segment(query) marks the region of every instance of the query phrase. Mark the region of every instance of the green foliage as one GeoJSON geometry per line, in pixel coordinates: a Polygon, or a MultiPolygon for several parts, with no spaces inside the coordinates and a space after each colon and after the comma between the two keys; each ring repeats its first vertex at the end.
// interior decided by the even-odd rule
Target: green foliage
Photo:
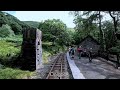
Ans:
{"type": "Polygon", "coordinates": [[[59,50],[61,48],[58,44],[54,44],[54,46],[52,42],[43,42],[42,45],[43,51],[49,51],[47,52],[51,53],[51,55],[56,53],[54,52],[59,52],[58,48],[59,50]]]}
{"type": "Polygon", "coordinates": [[[10,26],[6,24],[7,25],[2,25],[2,27],[0,27],[0,37],[9,37],[14,36],[14,32],[12,31],[10,26]]]}
{"type": "Polygon", "coordinates": [[[43,21],[45,22],[40,22],[39,27],[38,28],[42,31],[43,35],[43,39],[41,40],[46,41],[51,41],[54,43],[52,44],[57,43],[60,45],[64,45],[65,43],[65,46],[68,42],[69,33],[68,35],[67,31],[67,27],[63,22],[58,19],[48,20],[50,19],[43,21]]]}
{"type": "Polygon", "coordinates": [[[5,12],[1,12],[0,10],[0,27],[4,24],[8,24],[14,32],[16,34],[21,34],[22,33],[22,29],[27,28],[31,27],[30,26],[23,22],[18,19],[12,15],[9,14],[5,12]]]}
{"type": "Polygon", "coordinates": [[[116,42],[115,44],[115,39],[114,30],[113,23],[112,23],[109,21],[105,21],[102,26],[102,28],[104,32],[105,39],[106,49],[107,50],[112,47],[115,46],[116,42]]]}
{"type": "Polygon", "coordinates": [[[33,21],[23,21],[23,22],[32,27],[37,28],[38,28],[39,24],[39,22],[33,21]]]}
{"type": "Polygon", "coordinates": [[[99,35],[98,37],[99,33],[99,30],[98,25],[94,22],[97,18],[97,17],[96,13],[92,14],[91,13],[93,12],[89,11],[85,11],[82,13],[78,11],[77,13],[76,11],[73,13],[75,16],[74,22],[76,26],[75,27],[75,32],[74,36],[75,44],[79,44],[80,41],[85,37],[89,35],[93,36],[96,40],[99,40],[99,35]],[[87,17],[82,17],[85,15],[87,17]]]}
{"type": "Polygon", "coordinates": [[[120,55],[120,46],[116,46],[111,48],[108,50],[112,53],[117,53],[115,54],[119,53],[120,55]]]}
{"type": "Polygon", "coordinates": [[[10,68],[6,68],[4,69],[0,69],[0,79],[27,79],[29,77],[30,78],[33,74],[33,72],[25,71],[24,71],[17,69],[10,68]]]}
{"type": "Polygon", "coordinates": [[[12,24],[16,24],[16,23],[22,27],[22,29],[30,27],[30,26],[23,22],[18,19],[12,15],[11,15],[7,13],[6,12],[6,16],[9,21],[8,23],[11,25],[12,24]]]}
{"type": "Polygon", "coordinates": [[[76,44],[79,44],[79,41],[88,35],[90,35],[94,37],[95,39],[99,41],[101,48],[101,50],[105,50],[106,47],[106,51],[107,50],[112,47],[116,45],[116,41],[115,41],[116,39],[114,30],[114,26],[110,21],[106,21],[102,22],[101,21],[103,17],[103,13],[107,13],[106,12],[100,11],[85,11],[81,12],[79,11],[75,11],[73,12],[72,12],[74,16],[75,17],[74,22],[76,25],[75,29],[76,31],[74,37],[76,44]]]}
{"type": "Polygon", "coordinates": [[[4,13],[0,11],[0,27],[4,24],[8,24],[8,20],[4,13]]]}
{"type": "Polygon", "coordinates": [[[109,49],[110,52],[113,53],[119,53],[120,55],[120,40],[117,40],[117,42],[115,46],[110,48],[109,49]]]}
{"type": "Polygon", "coordinates": [[[22,45],[22,40],[23,42],[22,35],[16,35],[13,37],[0,38],[0,40],[3,40],[4,41],[13,43],[15,47],[18,47],[22,45]]]}
{"type": "Polygon", "coordinates": [[[53,52],[52,47],[56,47],[54,46],[52,46],[52,42],[43,42],[42,44],[43,54],[42,52],[43,63],[48,63],[48,58],[54,54],[54,50],[53,52]]]}
{"type": "Polygon", "coordinates": [[[43,52],[42,55],[43,59],[43,63],[48,63],[49,62],[48,59],[49,57],[60,52],[64,52],[66,48],[65,46],[61,46],[57,44],[53,45],[52,46],[52,42],[43,42],[42,45],[43,52]]]}
{"type": "Polygon", "coordinates": [[[43,50],[42,56],[43,62],[44,63],[48,63],[49,62],[48,59],[52,54],[50,52],[43,50]]]}
{"type": "Polygon", "coordinates": [[[15,58],[17,58],[20,52],[21,48],[21,46],[17,47],[16,48],[16,43],[7,42],[2,40],[0,40],[0,62],[4,65],[8,65],[12,64],[8,62],[15,60],[15,58]]]}
{"type": "Polygon", "coordinates": [[[16,35],[22,33],[22,28],[18,23],[14,22],[13,22],[9,25],[11,25],[12,29],[16,35]]]}
{"type": "Polygon", "coordinates": [[[67,28],[66,33],[67,33],[66,36],[67,34],[66,42],[67,40],[66,45],[68,46],[74,44],[75,40],[74,39],[75,30],[72,28],[67,28]]]}

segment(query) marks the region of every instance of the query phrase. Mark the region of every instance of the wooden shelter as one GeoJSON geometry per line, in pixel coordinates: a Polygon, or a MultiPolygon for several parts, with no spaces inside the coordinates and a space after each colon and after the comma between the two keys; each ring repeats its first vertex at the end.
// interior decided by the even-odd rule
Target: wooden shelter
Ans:
{"type": "Polygon", "coordinates": [[[88,36],[81,40],[79,44],[79,47],[80,45],[83,49],[83,50],[87,49],[85,50],[88,51],[90,50],[90,51],[98,53],[99,48],[100,46],[99,42],[92,37],[93,36],[88,35],[88,36]]]}

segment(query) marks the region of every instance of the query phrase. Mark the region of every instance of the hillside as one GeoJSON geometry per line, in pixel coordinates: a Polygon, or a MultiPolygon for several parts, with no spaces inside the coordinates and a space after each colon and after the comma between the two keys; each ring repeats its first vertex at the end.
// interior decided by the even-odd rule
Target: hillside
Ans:
{"type": "Polygon", "coordinates": [[[21,34],[23,29],[29,27],[30,27],[30,26],[23,22],[19,20],[19,19],[12,15],[5,12],[0,11],[0,28],[3,28],[3,25],[9,25],[4,27],[6,28],[6,27],[10,26],[11,30],[14,31],[15,34],[21,34]]]}
{"type": "Polygon", "coordinates": [[[25,23],[30,26],[35,27],[33,28],[38,28],[39,24],[39,22],[35,21],[22,21],[25,23]]]}

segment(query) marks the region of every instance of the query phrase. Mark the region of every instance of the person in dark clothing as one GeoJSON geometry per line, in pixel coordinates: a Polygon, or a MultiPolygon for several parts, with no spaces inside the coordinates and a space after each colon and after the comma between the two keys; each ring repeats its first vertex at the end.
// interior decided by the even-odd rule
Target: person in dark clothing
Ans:
{"type": "Polygon", "coordinates": [[[75,51],[73,45],[71,49],[72,58],[74,58],[74,55],[75,51]]]}
{"type": "Polygon", "coordinates": [[[69,55],[71,55],[71,47],[69,47],[69,55]]]}
{"type": "Polygon", "coordinates": [[[92,62],[92,48],[90,48],[90,50],[88,52],[89,62],[92,62]]]}

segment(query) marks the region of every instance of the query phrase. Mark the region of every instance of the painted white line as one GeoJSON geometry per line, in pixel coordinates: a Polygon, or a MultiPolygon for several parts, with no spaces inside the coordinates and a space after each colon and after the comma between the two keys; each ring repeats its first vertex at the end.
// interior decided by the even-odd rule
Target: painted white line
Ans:
{"type": "Polygon", "coordinates": [[[71,60],[68,52],[67,53],[66,57],[67,56],[68,63],[70,67],[72,74],[74,79],[85,79],[85,78],[76,65],[74,61],[75,60],[71,60]]]}

